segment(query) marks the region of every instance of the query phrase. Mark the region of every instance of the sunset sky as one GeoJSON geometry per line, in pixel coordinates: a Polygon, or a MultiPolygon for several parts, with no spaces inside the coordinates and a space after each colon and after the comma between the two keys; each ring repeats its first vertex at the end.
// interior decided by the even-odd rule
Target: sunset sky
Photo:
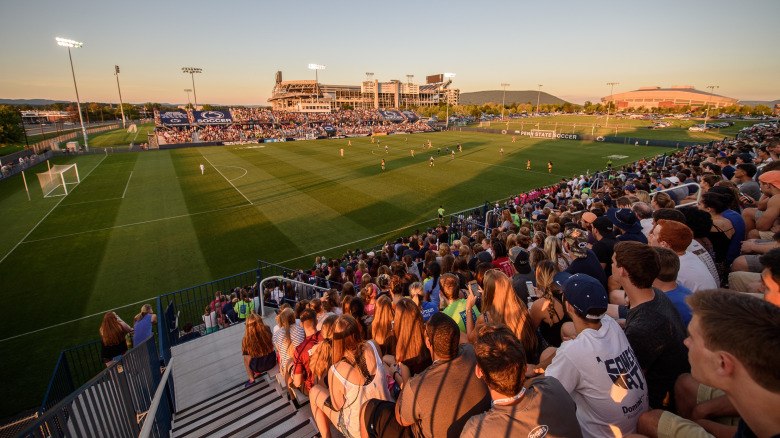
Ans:
{"type": "Polygon", "coordinates": [[[56,45],[54,38],[60,36],[85,42],[83,48],[72,50],[81,101],[118,101],[113,66],[119,64],[124,102],[186,102],[185,88],[191,88],[190,77],[180,72],[183,66],[201,67],[205,71],[195,78],[199,103],[265,105],[270,95],[276,70],[282,70],[285,80],[315,78],[307,63],[318,63],[328,66],[319,76],[322,83],[357,84],[371,71],[381,81],[414,75],[415,82],[423,82],[426,75],[454,71],[454,85],[463,92],[499,89],[502,82],[511,83],[510,90],[534,90],[541,83],[544,91],[578,104],[610,93],[606,82],[617,81],[616,93],[644,86],[692,85],[699,89],[718,84],[716,93],[742,100],[780,100],[780,25],[780,1],[566,1],[448,2],[370,1],[176,1],[136,2],[5,0],[0,6],[0,98],[75,99],[66,49],[56,45]]]}

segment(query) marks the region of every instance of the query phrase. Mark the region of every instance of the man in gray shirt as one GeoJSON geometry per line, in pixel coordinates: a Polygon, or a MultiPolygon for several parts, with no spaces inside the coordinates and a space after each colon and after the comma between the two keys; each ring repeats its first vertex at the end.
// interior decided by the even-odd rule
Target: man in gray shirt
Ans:
{"type": "Polygon", "coordinates": [[[755,201],[759,200],[761,196],[761,193],[759,185],[753,178],[758,170],[755,165],[749,163],[737,164],[733,180],[733,182],[737,184],[739,190],[742,194],[751,198],[755,201]]]}

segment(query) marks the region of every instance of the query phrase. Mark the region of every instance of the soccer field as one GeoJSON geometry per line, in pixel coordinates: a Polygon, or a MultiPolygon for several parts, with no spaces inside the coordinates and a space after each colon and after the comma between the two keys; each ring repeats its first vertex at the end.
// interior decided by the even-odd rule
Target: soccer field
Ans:
{"type": "MultiPolygon", "coordinates": [[[[0,182],[0,298],[10,309],[0,321],[0,377],[4,382],[0,399],[0,417],[39,403],[59,350],[96,338],[101,317],[93,317],[9,340],[13,336],[147,299],[150,304],[156,295],[254,268],[258,259],[295,267],[310,267],[315,255],[336,255],[348,249],[369,247],[432,224],[439,204],[451,213],[604,166],[609,155],[626,156],[615,165],[667,151],[663,148],[520,137],[512,144],[511,137],[468,132],[451,132],[380,137],[378,146],[366,138],[340,139],[63,157],[53,160],[58,163],[77,163],[82,182],[66,197],[43,198],[34,173],[46,170],[41,166],[26,172],[32,200],[28,201],[20,176],[0,182]],[[464,149],[453,159],[444,151],[459,143],[464,149]],[[552,175],[545,169],[548,160],[555,162],[552,175]],[[532,159],[533,171],[525,171],[526,159],[532,159]],[[380,171],[380,160],[386,159],[386,171],[380,171]],[[429,156],[435,157],[435,167],[429,167],[429,156]],[[422,148],[430,138],[433,148],[422,148]],[[206,166],[202,176],[199,164],[206,166]]],[[[134,305],[117,312],[129,322],[140,306],[134,305]]]]}

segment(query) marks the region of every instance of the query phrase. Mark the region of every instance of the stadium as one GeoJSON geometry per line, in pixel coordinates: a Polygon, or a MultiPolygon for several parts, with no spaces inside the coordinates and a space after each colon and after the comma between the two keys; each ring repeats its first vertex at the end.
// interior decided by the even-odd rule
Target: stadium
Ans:
{"type": "Polygon", "coordinates": [[[650,87],[642,87],[636,90],[602,97],[601,103],[614,102],[618,110],[630,110],[640,108],[650,109],[655,108],[677,108],[682,107],[699,108],[703,107],[720,108],[737,105],[737,99],[697,90],[692,86],[685,86],[675,86],[664,88],[656,86],[650,87]]]}
{"type": "MultiPolygon", "coordinates": [[[[340,5],[322,8],[289,3],[236,2],[235,6],[158,4],[153,11],[124,4],[93,5],[13,2],[5,6],[0,34],[9,39],[0,101],[0,297],[6,304],[0,327],[0,438],[11,437],[345,437],[771,437],[780,434],[778,363],[780,323],[780,126],[771,113],[774,82],[756,61],[748,87],[729,75],[748,55],[771,49],[776,39],[754,34],[732,14],[705,7],[695,12],[710,24],[729,23],[730,37],[696,49],[679,50],[679,38],[699,39],[698,30],[674,26],[666,7],[609,12],[609,22],[630,22],[637,37],[660,22],[680,32],[653,34],[663,63],[642,45],[590,43],[615,40],[614,26],[567,26],[568,16],[584,24],[606,19],[603,10],[571,2],[559,22],[549,5],[502,3],[500,13],[478,4],[340,5]],[[43,29],[79,25],[86,43],[61,37],[20,38],[32,15],[43,29]],[[706,92],[687,86],[633,88],[647,82],[704,83],[706,92]],[[621,80],[629,91],[598,98],[621,80]],[[609,79],[594,67],[609,62],[609,79]],[[732,67],[718,70],[726,54],[732,67]]],[[[751,15],[750,26],[774,31],[769,12],[751,15]]],[[[674,16],[690,17],[688,4],[679,3],[674,16]]]]}

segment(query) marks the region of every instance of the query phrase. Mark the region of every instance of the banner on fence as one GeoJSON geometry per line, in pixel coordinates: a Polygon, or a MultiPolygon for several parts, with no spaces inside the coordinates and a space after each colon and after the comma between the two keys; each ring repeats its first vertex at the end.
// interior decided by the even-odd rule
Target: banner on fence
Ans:
{"type": "Polygon", "coordinates": [[[557,133],[553,130],[539,130],[533,129],[529,131],[520,131],[521,135],[537,138],[563,139],[572,140],[580,140],[580,136],[577,134],[557,133]]]}
{"type": "Polygon", "coordinates": [[[193,111],[194,121],[199,124],[211,125],[214,124],[229,124],[233,122],[232,114],[227,110],[223,111],[219,111],[214,110],[210,111],[193,111]]]}
{"type": "Polygon", "coordinates": [[[177,111],[159,112],[159,119],[161,124],[167,126],[176,126],[189,125],[190,123],[188,116],[186,112],[177,111]]]}

